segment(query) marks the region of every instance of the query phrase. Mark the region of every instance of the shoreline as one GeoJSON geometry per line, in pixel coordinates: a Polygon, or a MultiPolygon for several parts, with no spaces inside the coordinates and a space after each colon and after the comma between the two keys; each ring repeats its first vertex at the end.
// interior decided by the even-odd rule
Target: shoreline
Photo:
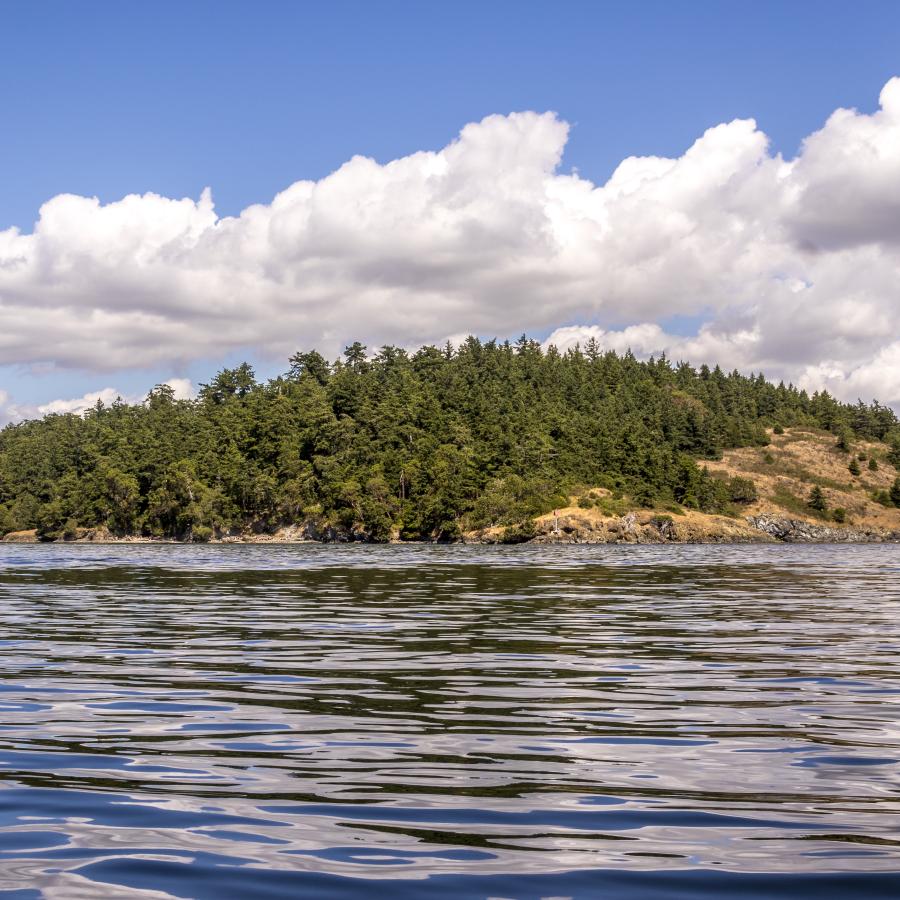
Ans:
{"type": "Polygon", "coordinates": [[[675,516],[655,510],[636,510],[617,517],[598,516],[587,510],[569,508],[556,515],[546,515],[515,526],[498,526],[467,532],[454,541],[405,541],[396,536],[389,541],[374,541],[359,530],[320,529],[307,523],[282,527],[271,532],[252,532],[215,536],[203,541],[133,535],[116,536],[104,528],[81,529],[77,538],[42,542],[34,530],[7,533],[0,541],[7,544],[87,544],[220,545],[229,544],[262,545],[340,544],[397,545],[441,544],[452,545],[508,545],[517,544],[564,545],[761,544],[851,544],[900,543],[900,531],[886,529],[864,522],[835,527],[806,519],[788,517],[774,512],[762,512],[737,519],[691,511],[675,516]]]}

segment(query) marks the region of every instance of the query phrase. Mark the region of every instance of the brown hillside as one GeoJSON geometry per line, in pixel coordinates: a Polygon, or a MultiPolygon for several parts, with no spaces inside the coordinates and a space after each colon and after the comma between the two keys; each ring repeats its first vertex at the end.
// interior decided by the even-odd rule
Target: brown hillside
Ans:
{"type": "Polygon", "coordinates": [[[771,443],[768,447],[727,450],[722,460],[708,463],[710,472],[753,478],[759,494],[759,501],[744,508],[747,515],[770,514],[821,522],[805,504],[814,485],[821,487],[830,510],[840,507],[847,511],[847,524],[892,530],[900,530],[900,509],[885,507],[871,498],[873,491],[888,490],[899,472],[885,460],[888,449],[884,444],[861,441],[854,442],[851,455],[837,450],[835,436],[822,430],[794,428],[781,435],[769,432],[771,443]],[[853,477],[848,470],[849,462],[862,453],[867,459],[858,460],[861,475],[853,477]],[[879,462],[877,471],[868,470],[868,460],[873,457],[879,462]]]}
{"type": "MultiPolygon", "coordinates": [[[[738,476],[753,479],[760,498],[752,504],[736,506],[734,517],[707,514],[670,504],[656,509],[638,509],[626,498],[617,499],[605,488],[586,489],[570,497],[568,505],[534,520],[534,540],[541,542],[629,543],[660,542],[763,542],[775,539],[747,519],[753,516],[810,523],[812,530],[794,540],[848,540],[895,539],[900,530],[900,508],[886,507],[871,498],[874,492],[888,490],[899,473],[886,460],[888,448],[885,444],[857,441],[849,454],[838,450],[835,435],[818,429],[794,428],[779,436],[770,431],[770,446],[726,451],[722,460],[704,463],[711,473],[727,477],[738,476]],[[814,485],[821,487],[829,510],[819,514],[806,504],[814,485]],[[848,468],[852,459],[857,459],[861,475],[853,477],[848,468]],[[841,507],[845,512],[844,523],[836,522],[832,511],[841,507]],[[869,458],[877,459],[877,471],[869,470],[869,458]]],[[[465,539],[486,542],[507,541],[517,530],[498,526],[469,532],[465,539]]]]}

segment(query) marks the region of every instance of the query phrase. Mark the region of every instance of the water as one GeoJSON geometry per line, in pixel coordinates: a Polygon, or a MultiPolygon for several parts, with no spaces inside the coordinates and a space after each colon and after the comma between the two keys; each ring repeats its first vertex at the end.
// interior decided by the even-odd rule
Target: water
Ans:
{"type": "Polygon", "coordinates": [[[0,898],[293,897],[613,897],[900,897],[900,547],[336,547],[83,545],[0,547],[0,898]]]}

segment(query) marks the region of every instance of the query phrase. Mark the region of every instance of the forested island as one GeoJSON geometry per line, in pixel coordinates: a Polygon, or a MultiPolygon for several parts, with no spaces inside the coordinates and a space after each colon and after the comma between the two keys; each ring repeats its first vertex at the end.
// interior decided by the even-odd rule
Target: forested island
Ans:
{"type": "Polygon", "coordinates": [[[716,464],[728,450],[752,451],[759,471],[777,473],[779,462],[767,449],[774,438],[798,429],[823,440],[848,483],[807,472],[808,494],[791,493],[773,476],[779,510],[842,525],[854,512],[828,503],[828,491],[855,485],[867,502],[890,511],[900,506],[900,427],[894,411],[878,403],[842,404],[824,391],[813,394],[754,375],[605,352],[594,342],[562,353],[523,336],[515,343],[467,339],[459,346],[426,346],[414,353],[388,345],[371,354],[355,342],[333,363],[315,351],[295,353],[285,374],[261,383],[248,363],[218,372],[193,400],[178,400],[167,385],[156,386],[141,405],[99,403],[85,414],[55,414],[5,427],[0,434],[0,534],[33,533],[38,540],[73,540],[85,534],[194,541],[273,534],[287,527],[301,537],[325,540],[456,540],[473,533],[508,542],[531,539],[541,516],[573,505],[601,516],[622,517],[630,510],[656,510],[660,522],[696,511],[739,519],[760,498],[753,474],[716,464]]]}

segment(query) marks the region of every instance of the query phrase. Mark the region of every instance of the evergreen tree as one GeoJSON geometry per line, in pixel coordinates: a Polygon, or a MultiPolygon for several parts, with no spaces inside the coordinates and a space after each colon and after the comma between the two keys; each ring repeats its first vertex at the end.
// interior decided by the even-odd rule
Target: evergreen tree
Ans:
{"type": "Polygon", "coordinates": [[[851,444],[852,436],[849,428],[842,426],[838,430],[838,437],[836,443],[836,448],[840,451],[846,453],[850,453],[852,448],[851,444]]]}
{"type": "Polygon", "coordinates": [[[900,507],[900,475],[894,481],[889,490],[889,497],[894,506],[900,507]]]}
{"type": "Polygon", "coordinates": [[[898,470],[900,470],[900,434],[895,432],[890,435],[889,444],[890,442],[890,449],[887,456],[887,461],[898,470]]]}
{"type": "Polygon", "coordinates": [[[827,509],[827,503],[820,485],[815,485],[812,489],[807,504],[811,510],[824,513],[827,509]]]}

